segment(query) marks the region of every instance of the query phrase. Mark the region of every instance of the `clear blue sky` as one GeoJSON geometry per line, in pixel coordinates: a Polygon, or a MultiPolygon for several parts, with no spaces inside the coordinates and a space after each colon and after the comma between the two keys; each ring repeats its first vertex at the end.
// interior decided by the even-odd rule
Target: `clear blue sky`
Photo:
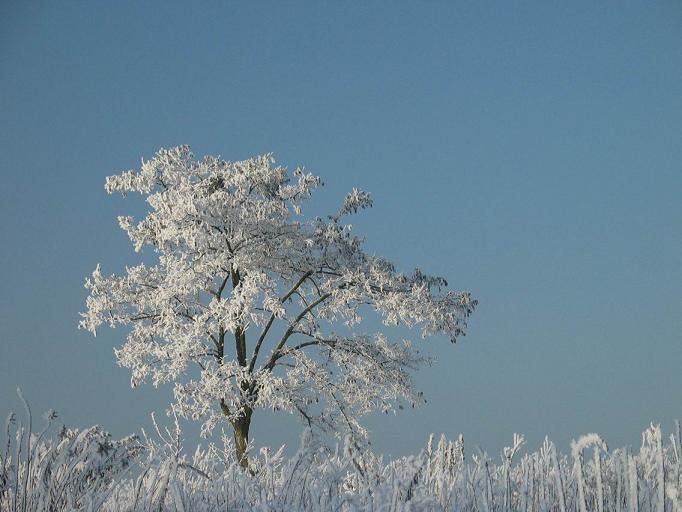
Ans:
{"type": "MultiPolygon", "coordinates": [[[[0,414],[18,406],[13,390],[19,384],[36,409],[56,408],[67,425],[101,424],[120,436],[147,424],[148,412],[165,410],[169,390],[129,389],[129,371],[115,366],[112,348],[120,344],[125,332],[104,330],[96,340],[75,328],[86,296],[82,281],[100,261],[106,271],[117,272],[138,260],[115,220],[116,215],[142,212],[140,202],[105,195],[104,177],[135,166],[163,146],[191,143],[196,154],[218,154],[232,160],[272,151],[284,166],[304,165],[327,183],[315,204],[315,213],[327,214],[353,185],[374,193],[375,207],[356,219],[356,228],[367,235],[369,247],[409,271],[417,265],[471,291],[481,300],[467,337],[453,347],[445,339],[432,339],[423,347],[439,361],[416,377],[430,402],[420,410],[369,420],[377,449],[398,455],[418,450],[430,432],[458,435],[495,453],[517,432],[525,433],[530,444],[539,444],[546,433],[562,445],[579,434],[597,430],[613,445],[636,444],[648,421],[661,422],[666,430],[682,412],[682,3],[673,0],[632,2],[289,2],[180,4],[173,2],[1,2],[0,12],[0,414]]],[[[295,443],[299,427],[291,418],[256,415],[253,433],[260,444],[295,443]]]]}

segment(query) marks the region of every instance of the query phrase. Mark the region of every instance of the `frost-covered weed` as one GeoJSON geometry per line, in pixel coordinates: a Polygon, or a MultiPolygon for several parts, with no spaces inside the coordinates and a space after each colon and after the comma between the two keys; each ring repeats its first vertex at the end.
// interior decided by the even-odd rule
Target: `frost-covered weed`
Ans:
{"type": "Polygon", "coordinates": [[[18,394],[25,406],[27,426],[17,425],[14,413],[8,414],[4,431],[5,436],[0,453],[0,512],[52,511],[75,510],[99,510],[108,498],[110,492],[119,485],[121,479],[144,448],[135,435],[119,440],[112,440],[110,435],[96,425],[79,431],[64,428],[54,437],[44,437],[56,416],[53,410],[44,414],[45,426],[39,433],[33,433],[33,419],[30,408],[19,390],[18,394]]]}
{"type": "MultiPolygon", "coordinates": [[[[155,433],[114,441],[98,426],[79,431],[64,429],[55,436],[31,433],[29,427],[17,426],[13,418],[7,424],[0,460],[0,512],[70,510],[141,512],[146,511],[366,511],[575,511],[580,510],[601,511],[682,512],[682,491],[679,428],[666,439],[657,425],[644,430],[638,453],[630,449],[609,450],[602,438],[592,433],[573,442],[571,456],[559,455],[553,443],[546,439],[538,451],[519,455],[525,439],[516,434],[497,460],[480,450],[468,455],[463,438],[451,441],[442,436],[436,443],[432,435],[424,449],[416,455],[385,461],[350,436],[333,449],[311,430],[303,431],[298,452],[287,459],[281,450],[262,449],[250,455],[248,472],[238,464],[232,437],[224,433],[220,442],[196,450],[191,456],[183,451],[181,431],[177,421],[169,429],[155,425],[155,433]]],[[[50,422],[55,416],[51,413],[46,416],[50,422]]]]}

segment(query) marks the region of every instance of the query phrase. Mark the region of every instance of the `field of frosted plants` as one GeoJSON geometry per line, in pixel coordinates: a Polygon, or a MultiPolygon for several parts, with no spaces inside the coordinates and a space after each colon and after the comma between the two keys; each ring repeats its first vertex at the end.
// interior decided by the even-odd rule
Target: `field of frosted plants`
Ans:
{"type": "Polygon", "coordinates": [[[182,451],[182,434],[176,421],[170,428],[156,425],[155,432],[115,440],[98,426],[77,430],[65,429],[49,435],[55,414],[49,411],[37,429],[28,406],[20,417],[10,413],[5,425],[0,464],[0,512],[29,511],[250,511],[356,511],[440,510],[455,511],[637,511],[682,512],[682,471],[679,421],[669,436],[653,425],[643,431],[640,449],[610,449],[598,434],[584,435],[572,444],[571,454],[559,454],[549,438],[534,452],[522,450],[525,438],[514,433],[509,446],[496,456],[478,450],[470,451],[463,440],[429,439],[419,454],[388,461],[348,440],[331,449],[309,430],[303,432],[297,453],[289,459],[280,451],[264,449],[250,455],[250,471],[244,471],[235,459],[231,439],[225,436],[220,446],[212,444],[189,455],[182,451]]]}

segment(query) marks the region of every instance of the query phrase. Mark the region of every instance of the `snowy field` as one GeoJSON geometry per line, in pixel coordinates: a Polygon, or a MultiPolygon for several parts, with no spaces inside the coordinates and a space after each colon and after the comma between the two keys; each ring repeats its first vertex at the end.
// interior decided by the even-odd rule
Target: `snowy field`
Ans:
{"type": "Polygon", "coordinates": [[[570,454],[558,454],[549,438],[535,451],[525,450],[523,435],[513,435],[510,446],[497,455],[468,449],[463,440],[429,439],[423,450],[412,456],[386,460],[348,440],[331,448],[309,431],[303,432],[297,454],[287,459],[281,451],[265,449],[250,454],[250,472],[244,471],[235,459],[231,438],[224,436],[222,446],[211,445],[188,456],[182,450],[182,433],[176,423],[172,428],[156,426],[156,432],[115,440],[98,426],[48,435],[54,415],[51,411],[43,416],[45,424],[37,429],[27,406],[23,416],[10,415],[6,422],[0,462],[0,512],[9,511],[247,511],[356,511],[440,510],[455,511],[637,511],[682,512],[682,472],[679,421],[670,434],[664,434],[659,426],[651,426],[643,432],[640,449],[610,449],[599,435],[591,434],[577,438],[570,454]]]}

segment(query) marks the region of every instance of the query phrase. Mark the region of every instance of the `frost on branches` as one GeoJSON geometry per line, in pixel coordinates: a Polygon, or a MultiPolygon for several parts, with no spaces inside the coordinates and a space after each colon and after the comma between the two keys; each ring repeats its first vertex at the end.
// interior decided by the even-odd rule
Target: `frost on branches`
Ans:
{"type": "Polygon", "coordinates": [[[150,267],[143,264],[127,268],[124,275],[105,275],[98,265],[85,286],[90,292],[80,325],[94,334],[101,324],[129,326],[126,343],[114,352],[120,365],[131,369],[133,387],[148,379],[155,385],[174,381],[175,412],[201,421],[206,434],[224,417],[232,424],[239,458],[244,461],[252,412],[260,407],[297,413],[306,424],[339,435],[366,436],[357,418],[371,410],[390,411],[404,402],[413,405],[423,400],[408,374],[427,361],[408,341],[386,339],[382,334],[358,331],[364,316],[374,310],[386,324],[419,328],[423,337],[443,333],[453,341],[465,332],[466,320],[478,302],[467,292],[444,291],[446,280],[416,271],[410,275],[401,274],[388,260],[363,252],[363,239],[355,236],[344,218],[372,205],[369,194],[353,189],[335,215],[305,219],[300,208],[321,183],[320,179],[297,168],[292,177],[268,155],[234,163],[210,156],[196,161],[187,145],[159,151],[153,159],[142,163],[141,169],[106,178],[106,192],[138,192],[144,195],[151,209],[142,221],[121,215],[118,223],[128,234],[137,252],[150,245],[158,256],[158,263],[150,267]]]}

